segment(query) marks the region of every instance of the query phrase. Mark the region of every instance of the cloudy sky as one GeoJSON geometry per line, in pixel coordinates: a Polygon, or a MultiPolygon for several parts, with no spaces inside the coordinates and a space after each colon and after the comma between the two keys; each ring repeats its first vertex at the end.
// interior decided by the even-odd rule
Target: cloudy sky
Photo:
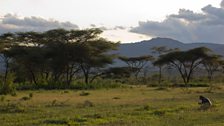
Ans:
{"type": "Polygon", "coordinates": [[[169,37],[186,43],[193,42],[199,42],[224,43],[224,19],[224,1],[218,0],[171,0],[167,1],[163,0],[0,0],[0,33],[8,32],[27,31],[44,31],[55,28],[77,29],[81,29],[93,27],[98,27],[105,31],[104,32],[103,36],[113,41],[130,42],[134,42],[139,41],[153,37],[169,37]]]}

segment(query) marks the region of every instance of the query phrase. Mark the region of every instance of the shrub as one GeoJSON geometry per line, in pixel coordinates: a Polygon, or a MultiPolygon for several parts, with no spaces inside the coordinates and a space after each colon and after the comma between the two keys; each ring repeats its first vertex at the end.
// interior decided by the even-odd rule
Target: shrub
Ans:
{"type": "Polygon", "coordinates": [[[95,106],[94,105],[91,101],[87,100],[85,101],[83,102],[85,103],[78,104],[77,107],[80,108],[91,107],[95,106]]]}
{"type": "Polygon", "coordinates": [[[52,106],[56,106],[56,104],[57,100],[53,100],[51,104],[52,106]]]}
{"type": "Polygon", "coordinates": [[[157,116],[161,116],[165,115],[166,111],[164,110],[156,110],[152,113],[157,116]]]}
{"type": "Polygon", "coordinates": [[[32,98],[33,97],[33,93],[29,93],[29,98],[32,98]]]}
{"type": "Polygon", "coordinates": [[[93,107],[94,105],[91,101],[87,100],[86,101],[85,100],[83,104],[84,106],[85,107],[93,107]]]}
{"type": "Polygon", "coordinates": [[[88,92],[83,91],[78,95],[83,96],[87,96],[91,94],[88,92]]]}
{"type": "Polygon", "coordinates": [[[5,101],[5,97],[3,96],[1,96],[0,101],[3,102],[5,101]]]}
{"type": "Polygon", "coordinates": [[[30,100],[30,97],[25,96],[20,99],[21,100],[25,101],[30,100]]]}
{"type": "Polygon", "coordinates": [[[17,96],[16,92],[15,91],[11,93],[11,96],[15,96],[13,97],[17,96]]]}
{"type": "Polygon", "coordinates": [[[7,78],[6,83],[2,82],[0,84],[0,94],[5,94],[3,95],[9,94],[15,92],[15,87],[13,82],[15,78],[15,76],[11,73],[9,73],[7,78]]]}

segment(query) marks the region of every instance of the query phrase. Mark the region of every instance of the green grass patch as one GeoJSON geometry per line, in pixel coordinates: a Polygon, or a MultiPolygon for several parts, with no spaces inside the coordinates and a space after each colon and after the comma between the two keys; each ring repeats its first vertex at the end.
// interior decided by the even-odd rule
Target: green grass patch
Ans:
{"type": "Polygon", "coordinates": [[[24,126],[28,125],[43,126],[86,126],[127,126],[149,126],[147,125],[159,126],[163,125],[168,126],[190,126],[195,125],[208,126],[212,125],[217,126],[224,124],[223,116],[224,118],[224,92],[223,88],[216,89],[211,93],[204,91],[208,88],[189,88],[191,93],[186,93],[180,88],[169,88],[166,90],[157,90],[154,88],[143,86],[132,86],[132,88],[99,89],[97,90],[85,90],[84,92],[90,94],[83,96],[79,94],[83,91],[65,90],[53,90],[47,91],[43,90],[33,91],[18,91],[16,97],[9,95],[0,96],[0,118],[1,126],[24,126]],[[213,108],[206,110],[199,110],[200,106],[198,104],[198,98],[199,94],[210,98],[213,103],[213,108]],[[30,98],[28,100],[20,100],[24,97],[30,98]]]}

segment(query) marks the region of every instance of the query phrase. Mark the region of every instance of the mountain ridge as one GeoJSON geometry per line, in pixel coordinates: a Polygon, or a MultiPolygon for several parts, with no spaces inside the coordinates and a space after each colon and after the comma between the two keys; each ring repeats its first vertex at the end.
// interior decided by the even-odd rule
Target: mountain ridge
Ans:
{"type": "Polygon", "coordinates": [[[184,43],[177,40],[175,40],[171,38],[166,38],[156,37],[158,38],[153,38],[150,40],[146,40],[139,42],[131,43],[127,43],[121,44],[116,52],[117,53],[120,55],[125,56],[132,57],[146,55],[152,55],[152,51],[151,48],[158,46],[165,46],[169,48],[178,48],[181,50],[186,50],[198,47],[206,47],[210,49],[215,53],[220,55],[224,55],[224,44],[208,43],[199,42],[197,43],[184,43]]]}

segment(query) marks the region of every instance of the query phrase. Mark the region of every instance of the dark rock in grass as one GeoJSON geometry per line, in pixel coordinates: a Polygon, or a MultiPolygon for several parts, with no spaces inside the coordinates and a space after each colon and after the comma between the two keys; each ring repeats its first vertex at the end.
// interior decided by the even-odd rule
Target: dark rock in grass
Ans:
{"type": "Polygon", "coordinates": [[[119,97],[114,97],[112,98],[117,100],[118,99],[122,99],[119,97]]]}

